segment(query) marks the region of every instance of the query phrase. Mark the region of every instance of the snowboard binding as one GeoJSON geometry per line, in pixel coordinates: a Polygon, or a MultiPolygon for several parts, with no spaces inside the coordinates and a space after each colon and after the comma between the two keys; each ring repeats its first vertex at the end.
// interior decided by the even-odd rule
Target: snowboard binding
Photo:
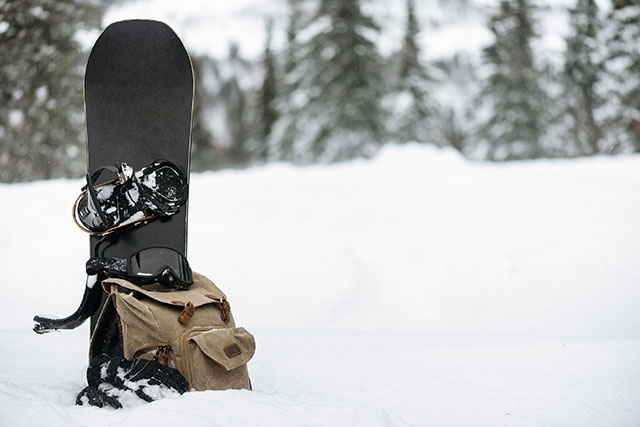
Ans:
{"type": "Polygon", "coordinates": [[[176,164],[167,160],[157,160],[138,171],[134,172],[132,167],[123,162],[117,167],[106,166],[99,168],[92,174],[85,175],[87,183],[83,188],[73,207],[73,215],[75,223],[84,231],[94,235],[103,236],[120,230],[125,227],[143,224],[157,218],[166,219],[178,212],[181,206],[185,204],[188,196],[188,186],[186,176],[176,164]],[[117,178],[95,185],[104,171],[112,172],[117,178]]]}

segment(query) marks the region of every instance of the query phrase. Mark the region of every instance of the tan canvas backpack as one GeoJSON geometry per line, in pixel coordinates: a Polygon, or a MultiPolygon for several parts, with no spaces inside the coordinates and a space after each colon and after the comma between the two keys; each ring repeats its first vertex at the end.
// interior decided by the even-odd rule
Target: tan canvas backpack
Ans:
{"type": "Polygon", "coordinates": [[[186,291],[169,291],[165,288],[141,287],[122,279],[108,279],[102,282],[103,288],[109,295],[95,328],[90,347],[90,359],[102,353],[129,359],[137,358],[156,360],[164,365],[178,369],[194,390],[250,389],[251,385],[248,373],[247,364],[255,352],[255,341],[253,336],[243,328],[236,327],[229,303],[224,293],[212,282],[204,276],[193,272],[193,285],[186,291]]]}

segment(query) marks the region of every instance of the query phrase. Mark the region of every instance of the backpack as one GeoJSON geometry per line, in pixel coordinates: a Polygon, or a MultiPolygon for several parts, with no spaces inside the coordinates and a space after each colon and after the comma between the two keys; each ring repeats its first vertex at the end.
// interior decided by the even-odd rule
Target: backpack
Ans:
{"type": "Polygon", "coordinates": [[[170,290],[159,285],[143,288],[124,279],[112,278],[103,281],[102,286],[108,296],[97,322],[90,342],[90,359],[102,354],[123,357],[130,360],[138,358],[157,361],[163,365],[177,369],[186,379],[193,390],[251,389],[247,366],[255,351],[255,337],[242,327],[236,327],[226,295],[211,281],[201,274],[193,272],[193,283],[188,290],[170,290]]]}

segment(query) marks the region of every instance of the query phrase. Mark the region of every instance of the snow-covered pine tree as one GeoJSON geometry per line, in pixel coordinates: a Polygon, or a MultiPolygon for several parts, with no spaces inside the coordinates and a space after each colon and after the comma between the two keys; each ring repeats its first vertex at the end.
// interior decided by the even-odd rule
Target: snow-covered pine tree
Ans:
{"type": "Polygon", "coordinates": [[[303,16],[300,4],[301,0],[288,0],[289,11],[286,32],[286,41],[283,71],[279,76],[278,83],[278,94],[275,102],[276,114],[279,119],[273,125],[271,134],[267,141],[268,151],[268,157],[274,160],[284,160],[293,158],[293,141],[295,137],[296,123],[295,110],[290,99],[295,90],[296,80],[294,73],[295,68],[299,60],[299,51],[298,34],[303,16]]]}
{"type": "Polygon", "coordinates": [[[402,85],[416,73],[421,77],[426,77],[426,72],[419,62],[419,50],[416,39],[419,32],[419,28],[415,13],[415,4],[414,0],[406,0],[406,21],[403,42],[399,57],[399,84],[402,85]]]}
{"type": "Polygon", "coordinates": [[[297,36],[299,28],[301,24],[302,14],[300,3],[301,0],[288,0],[289,13],[286,31],[286,43],[284,73],[287,74],[293,71],[297,62],[298,54],[298,49],[297,36]]]}
{"type": "Polygon", "coordinates": [[[220,97],[223,102],[225,120],[226,138],[225,144],[228,148],[228,163],[232,165],[245,165],[250,159],[252,150],[250,145],[251,113],[248,108],[251,103],[241,81],[250,68],[250,64],[242,58],[237,44],[231,43],[229,49],[229,54],[225,64],[227,69],[222,72],[224,78],[219,93],[220,97]]]}
{"type": "Polygon", "coordinates": [[[541,86],[541,73],[535,66],[532,42],[537,35],[534,29],[533,16],[533,6],[526,0],[501,0],[496,14],[490,18],[489,27],[494,36],[494,42],[483,50],[484,62],[490,72],[479,95],[476,110],[481,124],[478,133],[479,142],[485,143],[486,157],[494,161],[543,157],[545,153],[543,146],[544,113],[547,97],[541,86]]]}
{"type": "Polygon", "coordinates": [[[629,151],[640,152],[640,2],[636,0],[613,0],[612,8],[606,24],[607,52],[606,66],[611,96],[607,97],[612,102],[606,115],[607,127],[605,134],[607,146],[610,151],[629,151]]]}
{"type": "Polygon", "coordinates": [[[601,137],[601,129],[597,119],[597,110],[604,104],[604,97],[599,93],[602,68],[600,38],[601,24],[598,7],[595,0],[577,0],[575,6],[569,10],[571,34],[566,38],[566,45],[564,69],[564,93],[563,100],[567,107],[567,112],[570,118],[570,129],[569,134],[573,140],[575,148],[575,154],[595,154],[600,152],[599,142],[601,137]]]}
{"type": "Polygon", "coordinates": [[[283,144],[292,143],[287,158],[296,162],[308,163],[314,161],[337,161],[369,154],[383,141],[382,117],[380,104],[381,92],[381,60],[371,37],[379,30],[373,19],[362,12],[359,0],[321,0],[320,5],[305,29],[306,38],[299,41],[300,56],[288,78],[293,89],[288,95],[288,110],[278,121],[272,133],[272,141],[278,151],[285,152],[280,148],[283,144]]]}
{"type": "Polygon", "coordinates": [[[434,74],[438,76],[438,83],[436,87],[439,93],[446,95],[446,99],[438,105],[437,117],[438,135],[440,135],[444,145],[448,145],[467,155],[468,142],[474,128],[473,120],[471,120],[473,105],[473,94],[477,89],[477,65],[470,55],[463,53],[457,53],[451,57],[434,61],[432,67],[434,74]]]}
{"type": "Polygon", "coordinates": [[[213,169],[216,161],[215,150],[213,144],[213,138],[211,130],[207,127],[206,120],[204,116],[209,95],[207,88],[204,83],[205,67],[210,66],[210,60],[205,56],[197,56],[191,55],[195,84],[194,101],[194,105],[192,123],[192,144],[191,169],[194,171],[201,171],[213,169]]]}
{"type": "Polygon", "coordinates": [[[276,70],[275,57],[272,51],[271,44],[273,29],[273,19],[268,17],[266,25],[266,37],[265,48],[262,60],[263,72],[263,76],[262,83],[258,99],[259,128],[257,138],[257,148],[256,157],[265,160],[269,154],[268,145],[268,139],[272,129],[273,125],[277,119],[277,113],[275,104],[277,93],[276,70]]]}
{"type": "Polygon", "coordinates": [[[233,77],[225,84],[224,88],[225,98],[227,99],[226,110],[226,115],[227,123],[231,144],[229,151],[229,159],[232,164],[237,165],[244,165],[250,158],[250,151],[247,145],[250,135],[249,130],[249,123],[246,116],[247,110],[247,98],[245,93],[239,84],[237,78],[233,77]]]}
{"type": "Polygon", "coordinates": [[[77,31],[99,29],[102,13],[101,3],[78,0],[57,1],[35,0],[0,1],[0,169],[0,182],[12,182],[57,177],[80,176],[85,167],[84,146],[83,76],[86,53],[82,50],[76,38],[77,31]]]}
{"type": "Polygon", "coordinates": [[[420,30],[416,17],[414,0],[406,0],[406,23],[402,46],[395,61],[398,65],[391,92],[384,97],[384,104],[389,112],[387,128],[392,138],[400,142],[414,141],[435,143],[441,146],[443,142],[437,133],[434,119],[436,110],[434,101],[431,97],[429,91],[432,80],[425,66],[420,59],[420,49],[417,42],[418,34],[420,30]]]}

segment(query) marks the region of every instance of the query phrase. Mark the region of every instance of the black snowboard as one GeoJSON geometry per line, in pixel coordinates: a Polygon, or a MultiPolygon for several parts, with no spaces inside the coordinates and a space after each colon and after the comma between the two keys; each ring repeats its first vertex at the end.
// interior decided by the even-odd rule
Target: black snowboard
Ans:
{"type": "MultiPolygon", "coordinates": [[[[100,35],[91,52],[87,63],[85,77],[85,104],[88,146],[88,174],[103,166],[113,166],[123,161],[138,170],[157,159],[170,160],[182,168],[188,179],[190,167],[191,124],[194,87],[191,61],[183,45],[175,33],[164,23],[148,20],[128,20],[111,24],[100,35]]],[[[95,256],[96,244],[101,252],[99,256],[125,258],[146,247],[161,246],[174,248],[186,256],[188,202],[167,221],[155,220],[140,226],[130,227],[107,236],[103,241],[97,237],[90,237],[91,256],[95,256]]],[[[105,172],[98,182],[115,178],[105,172]]],[[[91,326],[92,332],[100,310],[92,317],[91,326]]]]}

